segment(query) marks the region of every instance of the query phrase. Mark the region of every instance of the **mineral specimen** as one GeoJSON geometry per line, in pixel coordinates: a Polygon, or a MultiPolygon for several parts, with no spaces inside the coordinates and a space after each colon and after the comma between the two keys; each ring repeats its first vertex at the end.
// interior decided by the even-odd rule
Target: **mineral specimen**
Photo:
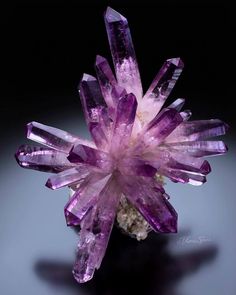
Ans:
{"type": "Polygon", "coordinates": [[[52,189],[56,189],[67,186],[73,189],[74,193],[65,206],[66,223],[70,226],[80,225],[80,230],[77,256],[73,271],[75,279],[81,283],[92,279],[95,270],[99,268],[103,259],[119,206],[121,206],[117,219],[124,228],[124,214],[128,204],[138,211],[137,219],[144,229],[144,233],[138,234],[130,215],[125,221],[134,227],[133,231],[139,239],[146,236],[145,231],[150,228],[159,233],[177,233],[177,213],[171,205],[160,178],[164,176],[175,182],[188,183],[201,186],[206,180],[206,175],[211,171],[209,163],[205,160],[204,156],[223,154],[228,150],[222,141],[209,141],[208,138],[225,134],[228,125],[219,120],[188,121],[191,115],[190,110],[180,111],[184,104],[184,99],[180,98],[169,105],[163,106],[183,69],[183,63],[179,57],[166,60],[144,96],[135,53],[127,20],[112,8],[107,8],[105,15],[105,22],[116,74],[115,77],[106,59],[97,55],[95,67],[98,78],[84,74],[79,85],[79,91],[86,120],[93,142],[85,140],[58,129],[34,122],[27,124],[27,137],[46,146],[45,148],[22,146],[16,154],[16,159],[22,167],[57,173],[48,179],[46,186],[52,189]],[[139,219],[144,218],[145,222],[139,219]]]}

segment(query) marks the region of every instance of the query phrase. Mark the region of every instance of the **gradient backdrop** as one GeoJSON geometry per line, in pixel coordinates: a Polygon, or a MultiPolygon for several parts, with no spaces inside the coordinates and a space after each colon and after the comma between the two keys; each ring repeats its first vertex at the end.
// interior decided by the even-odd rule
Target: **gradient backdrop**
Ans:
{"type": "Polygon", "coordinates": [[[236,295],[236,230],[236,183],[235,172],[236,154],[235,113],[233,88],[235,84],[235,12],[232,5],[226,0],[221,2],[199,1],[154,1],[147,0],[137,3],[130,1],[12,1],[8,0],[1,10],[1,65],[2,79],[0,109],[1,146],[0,152],[0,295],[26,294],[43,295],[114,295],[118,294],[173,295],[236,295]],[[175,235],[150,235],[147,240],[139,243],[114,230],[102,267],[91,282],[79,287],[72,278],[71,271],[77,240],[76,233],[66,227],[63,214],[63,207],[68,198],[68,191],[64,189],[54,192],[43,186],[48,175],[19,168],[14,159],[14,153],[19,145],[27,142],[24,132],[26,123],[33,120],[88,137],[76,88],[83,72],[94,74],[93,64],[97,53],[111,59],[102,15],[108,4],[126,16],[129,21],[145,90],[165,59],[180,56],[185,63],[185,69],[170,98],[183,97],[187,99],[186,107],[193,109],[193,119],[220,118],[229,123],[231,128],[225,140],[231,150],[226,156],[210,159],[214,171],[209,175],[207,184],[201,187],[191,187],[186,185],[167,183],[166,189],[172,197],[171,201],[179,214],[179,233],[175,235]]]}

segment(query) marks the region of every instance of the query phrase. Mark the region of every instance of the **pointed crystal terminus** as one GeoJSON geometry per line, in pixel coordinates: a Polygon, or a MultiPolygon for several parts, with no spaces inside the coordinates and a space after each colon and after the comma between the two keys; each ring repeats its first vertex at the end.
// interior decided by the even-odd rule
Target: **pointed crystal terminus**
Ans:
{"type": "Polygon", "coordinates": [[[120,86],[125,88],[128,93],[133,93],[137,99],[141,99],[142,95],[142,86],[138,66],[135,53],[130,31],[127,19],[113,9],[108,7],[105,14],[105,22],[107,33],[112,55],[117,78],[118,82],[120,86]]]}
{"type": "Polygon", "coordinates": [[[56,150],[66,153],[70,153],[69,152],[76,141],[81,142],[81,140],[77,137],[72,135],[65,131],[36,122],[31,122],[27,124],[27,138],[29,139],[45,145],[56,150]]]}
{"type": "Polygon", "coordinates": [[[183,69],[184,65],[183,61],[179,58],[172,58],[165,61],[162,67],[154,79],[145,95],[145,98],[152,97],[156,99],[160,99],[164,102],[174,87],[183,69]]]}
{"type": "Polygon", "coordinates": [[[112,150],[115,151],[126,148],[127,147],[129,143],[132,130],[135,118],[136,111],[137,107],[137,101],[135,96],[131,93],[130,93],[121,98],[117,106],[116,119],[114,123],[114,127],[112,145],[112,150]]]}
{"type": "Polygon", "coordinates": [[[180,58],[173,58],[165,61],[163,65],[151,84],[149,88],[144,96],[144,100],[146,101],[146,105],[150,105],[148,109],[151,115],[149,116],[153,117],[160,111],[162,107],[175,85],[183,69],[184,65],[180,58]],[[152,101],[148,104],[147,104],[148,100],[152,101]]]}
{"type": "Polygon", "coordinates": [[[70,199],[66,205],[64,209],[66,220],[68,226],[72,226],[80,224],[80,223],[86,215],[88,211],[96,205],[98,201],[98,196],[104,187],[108,180],[110,176],[103,175],[99,173],[89,174],[84,180],[83,183],[81,183],[79,188],[70,199]]]}
{"type": "Polygon", "coordinates": [[[47,148],[41,147],[33,147],[26,145],[24,145],[20,147],[15,155],[15,157],[17,161],[20,166],[25,168],[37,170],[45,172],[50,172],[57,173],[70,168],[74,166],[73,164],[68,161],[67,156],[66,154],[58,151],[47,148]]]}
{"type": "Polygon", "coordinates": [[[97,76],[101,90],[102,93],[108,107],[109,108],[113,110],[116,106],[120,97],[126,94],[126,93],[125,89],[119,86],[116,80],[108,62],[105,58],[97,54],[96,59],[95,67],[97,75],[97,76]]]}
{"type": "Polygon", "coordinates": [[[108,63],[108,62],[104,57],[97,55],[96,57],[95,68],[100,86],[101,91],[106,102],[108,106],[109,107],[113,107],[114,105],[111,94],[112,90],[117,84],[116,80],[108,63]]]}
{"type": "Polygon", "coordinates": [[[106,106],[106,104],[104,100],[100,89],[99,84],[95,77],[92,76],[87,74],[84,74],[81,81],[79,85],[79,92],[83,109],[87,123],[88,124],[91,122],[97,122],[99,119],[99,111],[102,106],[106,106]]]}

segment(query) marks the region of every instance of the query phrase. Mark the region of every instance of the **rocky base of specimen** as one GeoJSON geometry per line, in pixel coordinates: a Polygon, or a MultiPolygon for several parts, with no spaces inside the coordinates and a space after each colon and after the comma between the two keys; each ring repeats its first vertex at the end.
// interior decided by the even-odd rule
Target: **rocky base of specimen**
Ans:
{"type": "Polygon", "coordinates": [[[138,241],[146,239],[147,235],[152,230],[150,226],[146,220],[143,217],[130,203],[124,196],[122,196],[119,205],[116,218],[116,225],[120,228],[122,232],[132,237],[137,239],[138,241]]]}

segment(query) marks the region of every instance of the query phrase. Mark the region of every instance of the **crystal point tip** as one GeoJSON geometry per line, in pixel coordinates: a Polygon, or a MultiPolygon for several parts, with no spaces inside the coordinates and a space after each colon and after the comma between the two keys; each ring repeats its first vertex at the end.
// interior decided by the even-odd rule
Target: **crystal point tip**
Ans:
{"type": "Polygon", "coordinates": [[[184,63],[180,57],[176,57],[178,58],[173,58],[167,59],[167,62],[171,63],[180,68],[183,68],[184,67],[184,63]]]}
{"type": "Polygon", "coordinates": [[[105,14],[105,18],[107,22],[112,22],[127,21],[127,19],[122,15],[118,12],[110,7],[107,7],[105,14]]]}
{"type": "Polygon", "coordinates": [[[94,76],[84,73],[82,77],[81,82],[86,81],[96,81],[96,78],[94,76]]]}
{"type": "Polygon", "coordinates": [[[104,57],[100,55],[96,55],[95,65],[97,65],[105,61],[106,61],[106,57],[105,59],[104,57]]]}

